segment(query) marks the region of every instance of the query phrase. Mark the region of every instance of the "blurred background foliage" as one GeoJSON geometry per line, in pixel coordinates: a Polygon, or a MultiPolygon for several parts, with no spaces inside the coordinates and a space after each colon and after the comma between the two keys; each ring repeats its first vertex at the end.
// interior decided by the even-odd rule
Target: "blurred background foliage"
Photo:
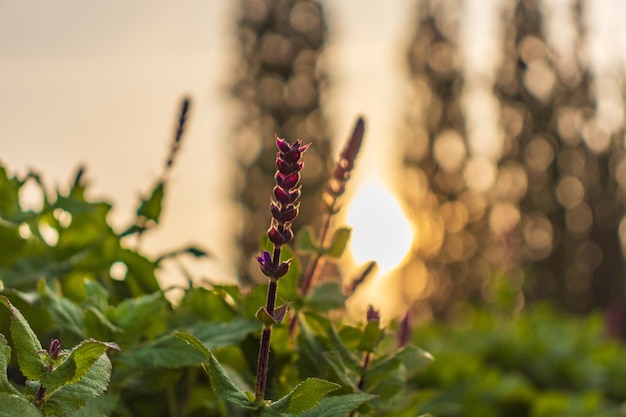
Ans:
{"type": "Polygon", "coordinates": [[[503,34],[499,53],[482,59],[495,61],[491,70],[463,61],[459,2],[432,1],[419,2],[419,22],[407,54],[417,105],[408,108],[403,160],[405,171],[404,196],[408,210],[420,230],[430,230],[414,243],[414,258],[403,267],[403,278],[406,288],[426,268],[427,286],[417,295],[419,308],[436,315],[449,313],[458,300],[488,300],[493,297],[490,279],[496,272],[505,270],[517,292],[519,307],[530,301],[549,298],[568,311],[579,313],[611,307],[613,314],[621,315],[624,298],[623,256],[624,230],[623,222],[624,166],[623,99],[619,96],[608,111],[597,99],[606,79],[594,78],[583,48],[585,32],[585,5],[582,1],[558,2],[527,0],[506,3],[499,18],[503,34]],[[490,109],[494,122],[485,121],[490,109]]]}
{"type": "MultiPolygon", "coordinates": [[[[459,0],[424,0],[416,2],[405,53],[410,86],[402,124],[398,127],[400,174],[396,174],[405,212],[418,231],[406,261],[388,277],[401,302],[420,317],[453,317],[463,304],[493,299],[493,277],[504,271],[514,289],[518,309],[534,300],[551,299],[568,312],[585,313],[598,308],[611,311],[615,334],[621,334],[624,294],[623,258],[626,229],[623,222],[626,179],[623,137],[624,111],[620,77],[607,68],[608,77],[594,69],[586,32],[589,4],[579,0],[564,2],[531,0],[498,2],[491,24],[498,28],[502,38],[492,39],[477,60],[467,46],[473,39],[468,32],[469,6],[459,0]]],[[[330,152],[320,98],[327,84],[321,62],[327,36],[323,9],[318,2],[243,0],[238,30],[243,62],[238,68],[234,94],[245,108],[236,139],[241,168],[235,197],[245,210],[240,238],[242,248],[241,274],[249,280],[249,260],[257,245],[256,236],[263,232],[265,199],[272,182],[271,143],[274,132],[281,136],[306,138],[314,142],[304,180],[303,222],[316,221],[317,202],[330,152]]]]}
{"type": "Polygon", "coordinates": [[[326,122],[321,111],[321,95],[327,78],[319,62],[327,36],[327,28],[320,4],[314,1],[275,0],[241,0],[240,15],[237,28],[241,57],[237,65],[233,94],[240,106],[241,121],[234,134],[234,147],[240,169],[233,188],[235,200],[239,203],[241,226],[238,239],[241,250],[238,255],[240,279],[244,282],[264,281],[253,255],[258,251],[259,238],[267,229],[268,198],[275,183],[275,135],[292,141],[300,137],[305,143],[313,142],[306,155],[306,169],[302,174],[302,192],[300,216],[294,225],[294,232],[303,224],[314,224],[322,218],[319,209],[322,188],[327,182],[330,159],[330,141],[326,132],[326,122]]]}

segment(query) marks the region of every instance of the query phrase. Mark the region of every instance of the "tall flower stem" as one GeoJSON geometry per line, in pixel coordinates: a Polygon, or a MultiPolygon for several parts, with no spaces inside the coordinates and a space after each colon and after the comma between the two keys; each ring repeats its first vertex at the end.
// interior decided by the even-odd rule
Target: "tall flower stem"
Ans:
{"type": "Polygon", "coordinates": [[[298,213],[299,207],[297,201],[300,195],[300,189],[298,185],[303,164],[302,155],[310,145],[302,145],[299,139],[291,145],[283,139],[276,137],[276,143],[278,150],[276,159],[277,171],[275,175],[276,185],[273,191],[273,198],[270,204],[270,211],[272,215],[271,225],[267,233],[269,239],[273,245],[273,252],[264,251],[257,258],[261,270],[269,279],[266,303],[257,313],[257,317],[263,322],[263,328],[257,366],[255,394],[255,401],[260,404],[264,402],[266,389],[271,336],[273,325],[282,321],[286,313],[287,305],[276,307],[276,301],[279,279],[289,271],[290,260],[281,262],[281,248],[293,239],[291,225],[298,213]]]}
{"type": "MultiPolygon", "coordinates": [[[[322,209],[324,213],[321,226],[318,235],[318,244],[324,245],[330,228],[330,224],[333,216],[339,212],[338,200],[344,194],[347,181],[349,180],[352,170],[363,140],[365,125],[364,119],[360,116],[356,122],[351,136],[344,148],[336,164],[331,178],[322,199],[322,209]]],[[[316,279],[322,264],[322,256],[316,253],[309,263],[300,283],[300,289],[304,296],[309,292],[312,285],[316,279]]]]}
{"type": "MultiPolygon", "coordinates": [[[[331,223],[332,217],[338,213],[340,209],[338,202],[339,198],[344,194],[347,181],[350,179],[350,175],[362,144],[364,134],[365,124],[363,117],[359,117],[356,122],[351,136],[347,142],[336,164],[331,178],[328,183],[327,188],[322,198],[322,204],[323,216],[317,239],[318,244],[324,246],[326,242],[331,223]]],[[[317,280],[323,265],[323,256],[315,252],[310,260],[299,284],[300,292],[304,295],[308,294],[312,286],[317,280]]],[[[294,316],[291,320],[289,328],[290,335],[293,335],[298,322],[297,316],[294,316]]]]}

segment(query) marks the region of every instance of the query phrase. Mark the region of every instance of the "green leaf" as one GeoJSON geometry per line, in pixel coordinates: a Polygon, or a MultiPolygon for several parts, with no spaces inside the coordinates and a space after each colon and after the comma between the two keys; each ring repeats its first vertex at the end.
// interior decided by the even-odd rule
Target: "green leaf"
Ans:
{"type": "Polygon", "coordinates": [[[164,195],[164,184],[161,180],[155,187],[152,191],[150,197],[147,199],[142,199],[141,203],[136,213],[138,217],[142,217],[147,220],[151,220],[158,224],[159,219],[162,209],[162,203],[164,195]]]}
{"type": "Polygon", "coordinates": [[[346,299],[342,291],[340,284],[336,282],[326,282],[314,287],[310,295],[307,299],[305,303],[310,309],[320,312],[325,312],[336,309],[344,308],[346,299]]]}
{"type": "Polygon", "coordinates": [[[315,407],[297,415],[299,417],[333,417],[342,416],[356,409],[367,402],[376,398],[376,396],[362,393],[355,393],[357,394],[352,394],[328,397],[319,402],[315,407]]]}
{"type": "Polygon", "coordinates": [[[274,317],[268,312],[264,306],[258,309],[256,314],[255,317],[259,320],[266,326],[271,326],[277,323],[274,317]]]}
{"type": "Polygon", "coordinates": [[[79,306],[68,299],[60,296],[53,292],[47,284],[45,280],[39,280],[37,287],[38,293],[40,294],[43,305],[49,313],[55,324],[63,331],[67,332],[79,340],[85,337],[83,329],[83,311],[79,306]]]}
{"type": "Polygon", "coordinates": [[[123,347],[129,345],[145,336],[150,338],[154,335],[162,333],[166,326],[165,319],[167,317],[165,311],[167,303],[161,291],[135,298],[130,298],[123,301],[117,305],[109,318],[117,326],[123,329],[122,333],[118,336],[118,340],[123,347]]]}
{"type": "Polygon", "coordinates": [[[106,392],[111,374],[111,362],[106,354],[102,354],[92,365],[84,376],[77,383],[62,386],[52,393],[47,392],[43,409],[45,416],[65,416],[81,408],[91,401],[101,396],[106,392]]]}
{"type": "Polygon", "coordinates": [[[109,342],[103,342],[91,339],[82,342],[71,350],[68,356],[64,358],[57,368],[43,377],[41,381],[48,392],[53,391],[63,386],[73,384],[79,381],[91,368],[98,359],[109,349],[119,350],[119,348],[115,343],[109,342]]]}
{"type": "Polygon", "coordinates": [[[186,332],[176,332],[175,335],[200,351],[208,360],[208,373],[212,388],[217,395],[224,400],[243,408],[256,410],[259,407],[251,401],[243,390],[236,385],[227,375],[224,370],[208,348],[199,340],[191,334],[186,332]]]}
{"type": "Polygon", "coordinates": [[[356,383],[358,378],[357,374],[349,369],[345,364],[339,352],[335,351],[328,351],[321,353],[323,357],[333,370],[336,374],[339,380],[343,387],[349,389],[350,392],[357,392],[358,390],[356,383]]]}
{"type": "Polygon", "coordinates": [[[192,319],[197,321],[198,317],[204,321],[221,321],[226,322],[232,320],[236,315],[236,306],[229,304],[229,295],[223,289],[209,289],[201,287],[187,289],[178,306],[177,312],[179,316],[185,316],[186,314],[193,315],[192,319]]]}
{"type": "Polygon", "coordinates": [[[318,404],[328,393],[341,388],[341,386],[332,382],[316,378],[308,378],[298,385],[288,394],[279,400],[271,404],[269,408],[279,412],[286,412],[298,414],[312,408],[318,404]]]}
{"type": "MultiPolygon", "coordinates": [[[[199,351],[170,333],[152,342],[146,343],[133,350],[123,351],[117,361],[129,367],[142,371],[157,368],[177,368],[198,365],[203,361],[204,357],[199,351]]],[[[218,322],[200,323],[186,330],[196,337],[204,345],[211,349],[239,344],[248,334],[260,332],[261,326],[257,320],[236,319],[226,323],[218,322]]]]}
{"type": "Polygon", "coordinates": [[[9,381],[7,375],[7,369],[10,362],[11,356],[11,350],[6,339],[3,334],[0,333],[0,392],[10,393],[15,394],[19,394],[19,392],[9,381]]]}
{"type": "Polygon", "coordinates": [[[326,250],[326,255],[332,258],[340,258],[345,250],[351,235],[351,228],[338,228],[335,232],[332,239],[330,246],[326,250]]]}
{"type": "Polygon", "coordinates": [[[298,234],[296,240],[296,246],[300,251],[307,252],[313,252],[321,256],[323,254],[323,250],[317,242],[313,235],[312,228],[308,227],[304,227],[298,234]]]}
{"type": "Polygon", "coordinates": [[[40,380],[46,372],[46,363],[40,353],[43,349],[40,342],[25,319],[16,307],[15,309],[6,296],[0,296],[0,302],[4,304],[9,310],[10,316],[10,328],[13,341],[19,366],[22,373],[27,379],[40,380]]]}
{"type": "Polygon", "coordinates": [[[359,344],[358,349],[368,352],[373,352],[381,337],[381,333],[380,323],[377,321],[369,321],[364,330],[362,338],[359,344]]]}
{"type": "Polygon", "coordinates": [[[43,415],[32,403],[23,397],[14,394],[0,393],[0,417],[42,417],[43,415]]]}
{"type": "Polygon", "coordinates": [[[107,417],[112,415],[119,401],[119,396],[108,393],[89,402],[83,407],[72,413],[70,417],[107,417]]]}

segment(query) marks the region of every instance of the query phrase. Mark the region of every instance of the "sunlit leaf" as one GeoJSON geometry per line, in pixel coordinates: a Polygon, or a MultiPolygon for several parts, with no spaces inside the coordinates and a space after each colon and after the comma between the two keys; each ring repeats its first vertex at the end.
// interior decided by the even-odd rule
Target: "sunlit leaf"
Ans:
{"type": "Polygon", "coordinates": [[[79,409],[84,406],[89,402],[101,396],[106,392],[111,374],[111,362],[106,354],[101,354],[96,361],[92,363],[87,372],[80,380],[72,384],[62,386],[52,393],[47,392],[46,399],[43,409],[46,416],[64,416],[79,409]]]}
{"type": "Polygon", "coordinates": [[[279,400],[270,405],[271,409],[281,412],[285,412],[298,414],[312,408],[318,404],[328,393],[341,388],[341,386],[332,382],[316,378],[308,378],[298,385],[288,394],[279,400]]]}
{"type": "Polygon", "coordinates": [[[28,323],[16,307],[15,308],[5,296],[0,296],[0,303],[4,304],[9,310],[10,314],[10,324],[11,334],[20,370],[28,379],[39,380],[43,377],[46,372],[46,364],[40,353],[43,349],[40,342],[28,323]]]}
{"type": "Polygon", "coordinates": [[[115,343],[109,342],[103,342],[95,340],[85,340],[73,348],[69,353],[55,369],[50,372],[45,374],[41,381],[48,391],[53,391],[60,387],[76,383],[84,377],[98,359],[109,349],[119,350],[119,348],[115,343]]]}

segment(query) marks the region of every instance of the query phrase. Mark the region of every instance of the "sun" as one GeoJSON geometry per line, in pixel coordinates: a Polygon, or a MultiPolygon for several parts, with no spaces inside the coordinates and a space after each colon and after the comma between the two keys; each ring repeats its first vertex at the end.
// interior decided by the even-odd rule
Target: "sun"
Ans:
{"type": "Polygon", "coordinates": [[[402,210],[397,200],[388,189],[379,182],[373,180],[363,185],[349,205],[347,213],[347,222],[353,228],[350,246],[352,255],[358,263],[374,260],[378,263],[379,271],[381,275],[399,266],[411,247],[414,236],[414,231],[412,226],[402,210]]]}

